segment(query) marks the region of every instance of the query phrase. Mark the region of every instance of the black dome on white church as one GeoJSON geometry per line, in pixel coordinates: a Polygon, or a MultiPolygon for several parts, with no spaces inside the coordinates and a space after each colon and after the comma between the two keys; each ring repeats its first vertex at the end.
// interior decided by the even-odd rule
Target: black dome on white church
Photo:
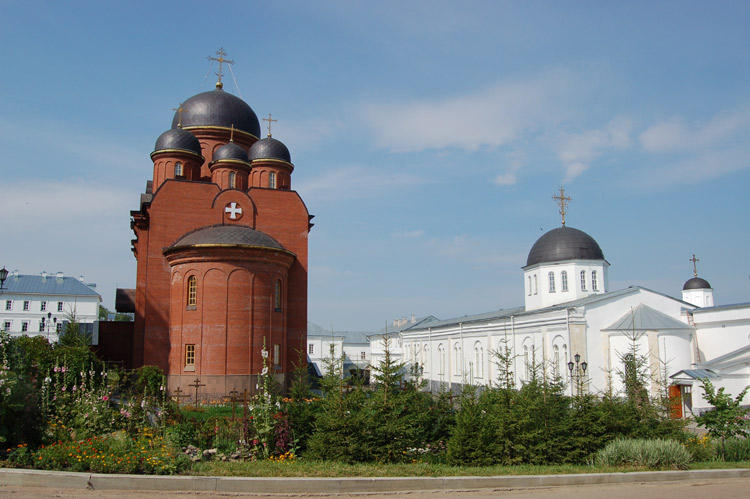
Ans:
{"type": "Polygon", "coordinates": [[[271,137],[267,137],[256,142],[250,147],[249,157],[251,161],[261,159],[272,159],[284,161],[291,164],[291,157],[288,148],[280,141],[271,137]]]}
{"type": "Polygon", "coordinates": [[[597,242],[589,235],[582,231],[571,227],[562,226],[546,233],[537,240],[530,250],[527,260],[527,266],[543,263],[571,260],[604,260],[603,252],[597,242]]]}
{"type": "Polygon", "coordinates": [[[172,128],[214,127],[229,129],[233,126],[237,130],[250,134],[256,138],[260,136],[260,125],[257,116],[250,106],[241,99],[216,87],[215,90],[201,93],[191,97],[181,104],[181,111],[175,113],[172,123],[172,128]]]}
{"type": "Polygon", "coordinates": [[[698,277],[694,277],[685,282],[682,290],[701,289],[711,289],[710,283],[704,279],[698,277]]]}

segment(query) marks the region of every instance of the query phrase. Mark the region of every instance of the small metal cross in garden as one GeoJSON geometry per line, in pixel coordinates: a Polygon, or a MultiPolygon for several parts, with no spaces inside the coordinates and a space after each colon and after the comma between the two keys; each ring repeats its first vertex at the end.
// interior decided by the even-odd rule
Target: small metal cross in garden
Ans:
{"type": "Polygon", "coordinates": [[[193,384],[188,385],[188,386],[193,387],[195,387],[195,402],[197,406],[198,404],[198,395],[199,387],[206,386],[205,384],[200,384],[200,380],[197,376],[193,384]]]}
{"type": "Polygon", "coordinates": [[[232,418],[234,421],[235,417],[235,407],[236,403],[240,400],[238,397],[239,393],[241,393],[236,390],[233,390],[229,392],[230,397],[230,401],[232,404],[232,418]]]}
{"type": "Polygon", "coordinates": [[[177,400],[178,406],[181,402],[181,399],[184,398],[188,397],[191,395],[185,393],[184,390],[183,392],[179,386],[174,392],[175,393],[171,396],[177,400]]]}

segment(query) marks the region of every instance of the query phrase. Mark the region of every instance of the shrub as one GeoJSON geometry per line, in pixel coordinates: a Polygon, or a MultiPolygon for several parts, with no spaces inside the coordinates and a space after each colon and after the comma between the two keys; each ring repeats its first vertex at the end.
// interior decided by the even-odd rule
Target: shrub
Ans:
{"type": "Polygon", "coordinates": [[[593,465],[610,467],[629,466],[651,469],[673,469],[680,470],[687,469],[691,460],[691,456],[685,446],[674,440],[654,439],[618,439],[611,442],[595,454],[593,461],[593,465]]]}
{"type": "Polygon", "coordinates": [[[688,438],[684,445],[691,455],[693,462],[709,461],[715,458],[715,449],[713,440],[706,434],[701,437],[695,436],[688,438]]]}
{"type": "Polygon", "coordinates": [[[739,437],[741,438],[729,438],[724,441],[723,448],[723,460],[733,462],[746,461],[750,461],[750,439],[739,437]]]}

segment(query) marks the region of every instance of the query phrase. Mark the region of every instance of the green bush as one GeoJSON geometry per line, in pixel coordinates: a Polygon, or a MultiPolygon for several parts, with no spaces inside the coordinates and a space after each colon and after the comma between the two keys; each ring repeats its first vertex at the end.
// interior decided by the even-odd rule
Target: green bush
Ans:
{"type": "Polygon", "coordinates": [[[750,439],[739,437],[725,439],[723,443],[723,460],[731,462],[750,461],[750,439]]]}
{"type": "Polygon", "coordinates": [[[651,469],[671,469],[682,470],[687,469],[691,461],[691,455],[684,445],[674,440],[654,439],[617,439],[596,453],[593,459],[593,464],[600,467],[609,467],[630,466],[651,469]]]}

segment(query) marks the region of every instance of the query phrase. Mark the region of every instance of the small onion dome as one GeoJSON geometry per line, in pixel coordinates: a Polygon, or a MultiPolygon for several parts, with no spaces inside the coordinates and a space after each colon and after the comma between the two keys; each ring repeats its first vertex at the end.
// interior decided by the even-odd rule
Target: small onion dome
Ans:
{"type": "Polygon", "coordinates": [[[174,250],[198,246],[203,247],[209,246],[218,247],[268,248],[269,249],[285,251],[282,245],[272,237],[262,232],[247,226],[233,224],[229,225],[218,224],[193,230],[184,235],[166,249],[165,253],[174,250]]]}
{"type": "Polygon", "coordinates": [[[180,127],[185,128],[217,127],[229,130],[233,126],[237,130],[247,133],[256,138],[260,136],[260,125],[256,115],[249,105],[239,98],[218,88],[211,91],[201,93],[191,97],[181,104],[181,111],[176,112],[173,118],[172,125],[173,129],[180,127]]]}
{"type": "Polygon", "coordinates": [[[201,148],[199,140],[189,131],[179,128],[175,128],[166,131],[159,136],[155,144],[154,153],[162,151],[175,150],[191,152],[200,155],[201,153],[201,148]]]}
{"type": "Polygon", "coordinates": [[[604,260],[603,252],[597,242],[590,236],[584,232],[574,228],[564,226],[552,230],[540,237],[532,247],[527,258],[527,266],[543,263],[571,260],[604,260]]]}
{"type": "Polygon", "coordinates": [[[214,153],[212,163],[219,161],[226,160],[241,161],[247,163],[249,162],[247,152],[240,146],[232,142],[231,142],[217,148],[214,153]]]}
{"type": "Polygon", "coordinates": [[[704,279],[698,277],[694,277],[685,282],[682,290],[703,289],[711,289],[710,284],[704,279]]]}
{"type": "Polygon", "coordinates": [[[249,154],[250,161],[266,159],[280,160],[291,164],[291,157],[288,148],[280,141],[271,137],[267,137],[256,142],[251,146],[249,154]]]}

